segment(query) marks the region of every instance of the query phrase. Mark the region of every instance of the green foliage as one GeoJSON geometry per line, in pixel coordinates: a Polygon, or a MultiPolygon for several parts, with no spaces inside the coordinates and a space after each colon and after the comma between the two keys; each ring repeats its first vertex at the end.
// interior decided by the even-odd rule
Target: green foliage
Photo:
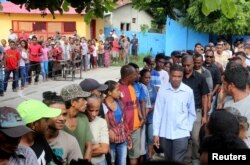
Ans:
{"type": "Polygon", "coordinates": [[[73,7],[75,9],[76,13],[83,14],[81,13],[86,13],[85,21],[89,23],[93,17],[102,18],[103,18],[104,14],[104,12],[111,11],[113,10],[114,6],[114,2],[118,1],[116,0],[7,0],[21,7],[25,6],[25,8],[29,11],[36,9],[42,10],[41,11],[41,15],[43,16],[47,15],[46,10],[47,8],[49,11],[53,16],[54,19],[55,17],[55,11],[58,11],[62,15],[64,11],[65,12],[69,11],[69,6],[73,7]]]}
{"type": "Polygon", "coordinates": [[[132,0],[133,6],[135,8],[139,10],[144,10],[151,14],[153,17],[153,22],[158,25],[158,29],[162,29],[166,23],[166,20],[167,16],[172,19],[177,20],[186,13],[186,10],[190,1],[190,0],[146,0],[132,0]]]}
{"type": "MultiPolygon", "coordinates": [[[[249,18],[250,12],[250,5],[249,1],[244,0],[240,0],[236,2],[235,1],[235,5],[237,13],[233,17],[229,19],[224,13],[222,10],[215,10],[207,15],[207,16],[204,15],[201,9],[203,4],[202,0],[196,0],[191,3],[187,11],[187,14],[185,18],[181,21],[183,25],[190,27],[195,30],[200,32],[211,33],[209,34],[228,35],[238,34],[239,35],[250,34],[250,16],[249,18]]],[[[229,7],[224,7],[227,8],[231,8],[229,7]]],[[[233,7],[232,10],[234,10],[233,7]]],[[[225,4],[228,5],[230,4],[225,4]]],[[[227,10],[229,9],[224,9],[227,10]]]]}
{"type": "Polygon", "coordinates": [[[236,5],[237,1],[233,0],[203,0],[202,5],[202,10],[203,14],[207,16],[211,13],[217,10],[221,10],[221,11],[226,17],[230,19],[234,17],[236,13],[236,5]]]}
{"type": "Polygon", "coordinates": [[[140,25],[141,32],[144,34],[145,33],[149,30],[149,25],[145,24],[141,24],[143,25],[140,25]]]}

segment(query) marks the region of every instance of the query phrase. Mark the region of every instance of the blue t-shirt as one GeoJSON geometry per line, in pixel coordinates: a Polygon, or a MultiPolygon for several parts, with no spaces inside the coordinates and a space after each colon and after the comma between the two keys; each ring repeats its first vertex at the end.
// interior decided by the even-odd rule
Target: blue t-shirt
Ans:
{"type": "Polygon", "coordinates": [[[115,111],[114,110],[114,115],[116,122],[116,123],[120,123],[120,121],[122,117],[122,110],[120,105],[116,100],[115,104],[116,102],[117,107],[115,111]]]}
{"type": "MultiPolygon", "coordinates": [[[[150,82],[147,86],[149,92],[150,100],[152,105],[152,109],[154,105],[156,100],[157,92],[157,87],[155,86],[151,83],[150,82]]],[[[149,112],[147,116],[147,123],[152,123],[153,117],[153,111],[151,112],[149,112]]]]}

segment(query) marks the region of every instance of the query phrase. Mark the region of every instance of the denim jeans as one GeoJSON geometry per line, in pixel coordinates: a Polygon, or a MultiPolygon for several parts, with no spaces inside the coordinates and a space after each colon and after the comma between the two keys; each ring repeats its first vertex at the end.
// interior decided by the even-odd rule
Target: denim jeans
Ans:
{"type": "Polygon", "coordinates": [[[29,63],[25,63],[25,67],[26,77],[26,82],[28,85],[29,81],[29,72],[30,64],[29,63]]]}
{"type": "Polygon", "coordinates": [[[47,78],[48,74],[48,61],[45,61],[41,62],[41,69],[43,80],[45,80],[47,78]]]}
{"type": "Polygon", "coordinates": [[[94,165],[107,165],[106,159],[102,160],[101,162],[93,164],[94,165]]]}
{"type": "Polygon", "coordinates": [[[111,160],[112,164],[119,165],[126,165],[127,149],[127,144],[125,141],[124,143],[120,143],[116,144],[117,143],[112,143],[110,144],[111,160]]]}
{"type": "MultiPolygon", "coordinates": [[[[21,87],[24,87],[26,82],[26,77],[27,77],[26,73],[26,69],[25,66],[20,66],[19,68],[19,72],[21,79],[21,87]]],[[[17,88],[19,86],[17,82],[17,88]]]]}
{"type": "Polygon", "coordinates": [[[4,82],[3,84],[4,80],[4,73],[3,75],[4,70],[1,66],[0,69],[0,92],[3,92],[4,90],[4,82]]]}
{"type": "Polygon", "coordinates": [[[19,76],[18,73],[18,69],[12,70],[7,70],[5,69],[4,84],[4,91],[6,91],[7,90],[8,82],[11,72],[13,73],[13,77],[12,88],[13,90],[17,88],[19,86],[17,85],[19,76]]]}

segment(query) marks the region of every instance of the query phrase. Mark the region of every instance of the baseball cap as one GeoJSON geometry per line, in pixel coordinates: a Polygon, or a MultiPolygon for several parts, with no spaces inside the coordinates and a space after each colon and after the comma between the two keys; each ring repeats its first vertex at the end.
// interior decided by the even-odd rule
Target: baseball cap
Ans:
{"type": "Polygon", "coordinates": [[[27,133],[32,131],[31,129],[27,127],[21,117],[18,113],[16,109],[9,107],[4,106],[6,107],[0,107],[0,131],[2,132],[6,135],[10,137],[15,138],[20,137],[27,133]]]}
{"type": "Polygon", "coordinates": [[[75,84],[71,84],[67,86],[66,85],[63,89],[62,87],[61,94],[61,95],[64,101],[68,101],[72,99],[82,97],[82,98],[87,97],[88,97],[92,94],[91,93],[84,90],[83,92],[83,89],[79,86],[81,85],[75,84]]]}
{"type": "Polygon", "coordinates": [[[99,91],[105,91],[108,87],[107,85],[103,84],[101,84],[97,81],[94,79],[88,78],[86,79],[85,79],[79,84],[82,89],[82,90],[90,92],[96,89],[99,91]]]}
{"type": "Polygon", "coordinates": [[[49,107],[42,102],[37,100],[31,99],[26,101],[25,101],[21,103],[17,106],[17,110],[20,115],[26,124],[28,124],[34,122],[43,118],[51,118],[59,116],[61,113],[61,109],[53,108],[49,107]]]}

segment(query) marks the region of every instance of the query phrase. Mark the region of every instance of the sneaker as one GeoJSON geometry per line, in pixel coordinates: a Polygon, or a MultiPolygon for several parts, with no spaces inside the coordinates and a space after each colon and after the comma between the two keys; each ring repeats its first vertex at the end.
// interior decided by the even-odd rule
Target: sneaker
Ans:
{"type": "Polygon", "coordinates": [[[34,82],[34,85],[38,85],[38,82],[34,82]]]}
{"type": "Polygon", "coordinates": [[[17,92],[18,90],[16,87],[14,90],[13,88],[13,92],[17,92]]]}
{"type": "Polygon", "coordinates": [[[4,96],[4,92],[2,91],[0,91],[0,96],[4,96]]]}

